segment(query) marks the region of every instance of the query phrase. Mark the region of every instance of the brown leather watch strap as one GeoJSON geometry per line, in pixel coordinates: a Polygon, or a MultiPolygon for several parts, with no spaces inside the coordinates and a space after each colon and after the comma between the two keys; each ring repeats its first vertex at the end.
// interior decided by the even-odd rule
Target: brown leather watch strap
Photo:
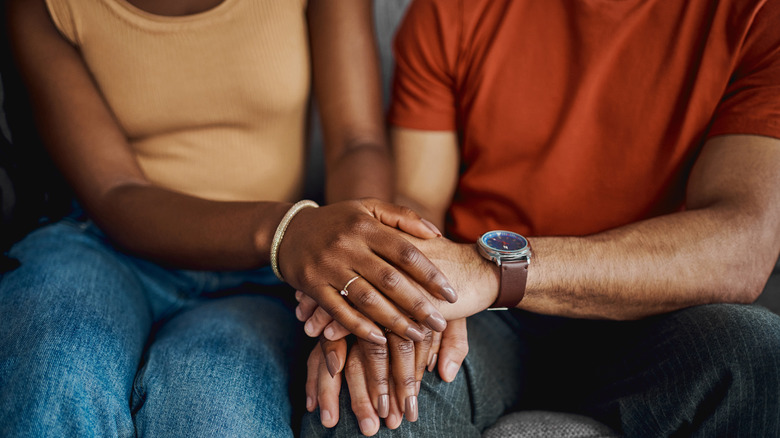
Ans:
{"type": "Polygon", "coordinates": [[[489,308],[493,309],[514,308],[523,298],[525,293],[527,278],[529,264],[527,260],[518,260],[514,261],[505,261],[500,266],[500,283],[498,296],[495,301],[489,308]]]}

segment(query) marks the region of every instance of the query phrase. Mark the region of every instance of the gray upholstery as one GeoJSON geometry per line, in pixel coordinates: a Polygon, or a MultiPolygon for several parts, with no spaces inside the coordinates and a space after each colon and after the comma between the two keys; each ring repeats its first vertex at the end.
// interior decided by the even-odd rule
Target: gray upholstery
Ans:
{"type": "Polygon", "coordinates": [[[569,438],[602,438],[619,436],[608,427],[588,417],[566,413],[542,411],[522,411],[505,415],[501,418],[491,427],[482,434],[483,438],[525,438],[546,437],[569,438]]]}

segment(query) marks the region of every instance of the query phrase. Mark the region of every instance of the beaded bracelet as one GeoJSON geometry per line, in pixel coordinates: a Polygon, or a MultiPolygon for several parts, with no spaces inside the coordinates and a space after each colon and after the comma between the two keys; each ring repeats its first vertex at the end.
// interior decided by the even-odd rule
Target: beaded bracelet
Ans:
{"type": "Polygon", "coordinates": [[[280,281],[284,282],[284,279],[278,265],[278,252],[287,227],[295,215],[304,208],[316,208],[320,206],[315,202],[310,200],[303,200],[294,204],[287,212],[279,224],[274,234],[271,246],[270,263],[274,273],[280,281]]]}

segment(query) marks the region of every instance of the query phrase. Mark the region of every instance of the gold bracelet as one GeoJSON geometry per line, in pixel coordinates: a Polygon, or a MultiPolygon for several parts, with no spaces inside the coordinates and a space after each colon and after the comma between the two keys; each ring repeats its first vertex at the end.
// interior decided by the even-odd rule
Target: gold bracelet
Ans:
{"type": "Polygon", "coordinates": [[[280,281],[284,282],[284,279],[278,265],[278,252],[287,227],[295,215],[301,210],[309,207],[316,208],[320,206],[315,202],[310,200],[303,200],[294,204],[287,212],[279,224],[274,234],[271,246],[270,261],[271,266],[274,273],[280,281]]]}

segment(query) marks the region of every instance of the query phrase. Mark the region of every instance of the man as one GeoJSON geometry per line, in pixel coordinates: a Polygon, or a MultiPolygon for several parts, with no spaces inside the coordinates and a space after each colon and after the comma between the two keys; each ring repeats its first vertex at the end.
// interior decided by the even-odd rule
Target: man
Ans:
{"type": "MultiPolygon", "coordinates": [[[[418,0],[411,6],[397,35],[394,95],[389,116],[398,167],[399,200],[444,229],[457,245],[442,239],[416,242],[457,286],[459,301],[439,306],[448,321],[500,305],[518,308],[504,312],[483,312],[469,319],[470,352],[457,379],[448,385],[426,375],[419,395],[420,417],[415,423],[405,422],[395,433],[408,435],[476,436],[509,409],[546,409],[582,413],[598,419],[626,436],[777,436],[780,429],[780,317],[749,305],[760,293],[780,250],[780,1],[666,2],[660,0],[609,2],[543,2],[499,0],[418,0]],[[487,261],[500,250],[517,253],[519,260],[487,261]]],[[[353,427],[343,416],[337,434],[353,427]]]]}

